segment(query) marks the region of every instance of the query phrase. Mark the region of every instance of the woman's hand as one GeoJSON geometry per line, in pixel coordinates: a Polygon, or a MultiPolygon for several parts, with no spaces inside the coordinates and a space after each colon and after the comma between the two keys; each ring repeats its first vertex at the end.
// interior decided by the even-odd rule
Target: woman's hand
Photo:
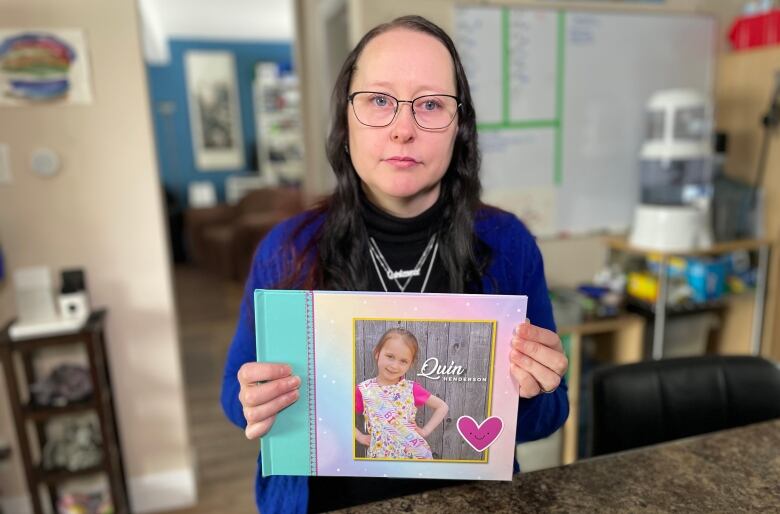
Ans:
{"type": "Polygon", "coordinates": [[[560,338],[555,332],[533,325],[526,321],[515,328],[511,342],[512,348],[510,352],[510,367],[512,375],[519,385],[520,390],[519,395],[524,398],[531,398],[543,393],[549,393],[553,391],[560,385],[562,378],[568,368],[568,360],[564,353],[560,338]]]}
{"type": "Polygon", "coordinates": [[[248,439],[255,439],[264,435],[269,431],[275,419],[275,415],[280,411],[296,401],[299,397],[300,378],[296,376],[291,376],[292,371],[289,365],[282,364],[250,362],[242,365],[237,374],[240,385],[239,400],[243,407],[243,413],[247,423],[245,434],[248,439]]]}

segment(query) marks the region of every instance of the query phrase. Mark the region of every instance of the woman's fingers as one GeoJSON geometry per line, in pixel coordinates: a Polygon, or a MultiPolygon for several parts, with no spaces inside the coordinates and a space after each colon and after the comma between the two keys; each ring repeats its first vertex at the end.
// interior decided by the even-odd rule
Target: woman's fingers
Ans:
{"type": "Polygon", "coordinates": [[[273,418],[277,413],[293,403],[300,397],[300,392],[296,389],[275,397],[269,401],[254,406],[244,407],[243,412],[248,424],[253,424],[261,422],[269,418],[273,418]]]}
{"type": "MultiPolygon", "coordinates": [[[[518,376],[527,376],[535,382],[539,391],[548,392],[557,388],[568,368],[568,360],[565,356],[559,336],[555,332],[533,325],[527,321],[516,327],[511,343],[510,360],[513,366],[523,371],[526,375],[518,372],[518,376]]],[[[527,386],[526,393],[534,391],[532,386],[527,386]]],[[[521,389],[521,396],[527,397],[521,389]]]]}
{"type": "Polygon", "coordinates": [[[245,433],[246,437],[251,440],[256,439],[265,435],[270,429],[275,419],[275,415],[271,417],[267,418],[260,422],[246,425],[245,433]]]}
{"type": "Polygon", "coordinates": [[[555,332],[544,328],[533,325],[527,321],[518,325],[515,330],[513,340],[517,339],[537,342],[554,350],[562,353],[563,350],[560,338],[555,332]]]}
{"type": "Polygon", "coordinates": [[[561,381],[561,375],[541,364],[527,355],[526,355],[514,349],[510,351],[510,359],[513,365],[519,367],[533,378],[542,392],[551,392],[559,386],[561,381]]]}
{"type": "Polygon", "coordinates": [[[537,381],[525,370],[513,363],[510,363],[510,373],[519,386],[519,396],[523,398],[531,398],[540,394],[541,390],[537,381]]]}
{"type": "Polygon", "coordinates": [[[524,339],[512,339],[512,348],[517,351],[547,368],[559,376],[564,375],[568,368],[568,360],[563,352],[552,348],[536,341],[524,339]]]}
{"type": "Polygon", "coordinates": [[[286,377],[291,375],[292,371],[289,365],[285,364],[258,362],[248,362],[241,366],[237,374],[238,381],[242,386],[252,384],[259,382],[264,382],[286,377]]]}
{"type": "Polygon", "coordinates": [[[301,383],[300,377],[291,376],[291,367],[285,364],[251,362],[243,364],[238,373],[238,378],[240,385],[239,400],[243,407],[243,413],[247,423],[245,434],[247,438],[254,439],[261,437],[269,431],[275,419],[276,414],[296,401],[300,394],[298,390],[301,383]]]}
{"type": "Polygon", "coordinates": [[[291,376],[262,383],[243,386],[239,394],[239,399],[244,407],[254,407],[271,401],[285,394],[295,390],[299,387],[301,382],[299,377],[295,376],[291,376]]]}

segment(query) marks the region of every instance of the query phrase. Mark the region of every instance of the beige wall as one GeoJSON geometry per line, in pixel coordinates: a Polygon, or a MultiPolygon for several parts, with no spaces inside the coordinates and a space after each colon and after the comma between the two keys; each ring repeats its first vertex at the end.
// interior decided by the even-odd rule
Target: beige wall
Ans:
{"type": "MultiPolygon", "coordinates": [[[[109,308],[107,342],[128,480],[190,467],[189,445],[176,324],[160,188],[154,153],[147,86],[140,48],[135,0],[4,0],[0,5],[0,28],[83,28],[87,36],[94,102],[85,106],[37,106],[0,109],[0,143],[10,144],[14,182],[0,187],[0,237],[10,269],[30,265],[48,265],[55,271],[68,266],[84,266],[93,304],[109,308]],[[43,145],[59,152],[63,165],[60,175],[51,179],[36,178],[27,170],[30,151],[43,145]]],[[[23,473],[16,450],[13,465],[0,473],[0,492],[10,496],[24,494],[23,473]]],[[[0,436],[15,441],[3,380],[0,393],[0,436]]],[[[6,320],[15,314],[10,276],[0,288],[0,320],[6,320]]]]}
{"type": "MultiPolygon", "coordinates": [[[[766,112],[775,83],[775,75],[780,68],[780,47],[772,46],[728,54],[720,58],[716,94],[719,107],[717,119],[717,126],[729,134],[729,153],[726,169],[731,175],[751,183],[755,180],[763,132],[758,121],[766,112]]],[[[768,140],[766,167],[763,181],[764,195],[764,235],[775,243],[770,260],[762,347],[764,355],[780,360],[780,250],[777,245],[780,240],[780,176],[777,172],[780,167],[780,136],[775,132],[768,140]]],[[[736,303],[725,320],[722,338],[726,344],[731,341],[741,339],[752,327],[753,302],[748,300],[736,303]]]]}
{"type": "Polygon", "coordinates": [[[331,190],[335,183],[327,159],[325,149],[325,136],[329,119],[330,80],[323,77],[328,77],[325,25],[325,18],[331,12],[326,3],[318,0],[295,0],[294,4],[296,21],[295,50],[296,67],[302,87],[301,96],[305,151],[304,155],[305,169],[303,185],[307,194],[314,198],[331,190]]]}

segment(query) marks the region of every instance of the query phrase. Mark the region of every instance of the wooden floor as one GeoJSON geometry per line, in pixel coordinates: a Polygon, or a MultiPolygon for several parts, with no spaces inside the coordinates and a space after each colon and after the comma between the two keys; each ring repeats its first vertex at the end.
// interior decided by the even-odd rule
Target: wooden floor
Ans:
{"type": "Polygon", "coordinates": [[[254,478],[259,442],[246,440],[242,431],[227,421],[222,412],[219,401],[221,382],[226,352],[233,335],[242,291],[241,285],[221,280],[187,265],[175,269],[174,287],[176,295],[190,432],[192,443],[196,451],[199,501],[195,507],[174,511],[170,514],[248,514],[256,512],[254,501],[254,478]]]}

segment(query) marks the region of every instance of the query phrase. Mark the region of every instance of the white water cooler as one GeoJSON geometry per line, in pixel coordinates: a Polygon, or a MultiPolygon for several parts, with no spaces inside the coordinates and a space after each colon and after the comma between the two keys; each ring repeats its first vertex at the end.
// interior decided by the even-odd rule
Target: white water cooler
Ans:
{"type": "Polygon", "coordinates": [[[636,208],[630,238],[631,245],[644,249],[673,252],[709,247],[712,243],[711,205],[713,196],[713,156],[711,140],[712,116],[707,98],[697,91],[680,89],[659,91],[651,97],[647,105],[647,138],[640,151],[640,204],[636,208]]]}

